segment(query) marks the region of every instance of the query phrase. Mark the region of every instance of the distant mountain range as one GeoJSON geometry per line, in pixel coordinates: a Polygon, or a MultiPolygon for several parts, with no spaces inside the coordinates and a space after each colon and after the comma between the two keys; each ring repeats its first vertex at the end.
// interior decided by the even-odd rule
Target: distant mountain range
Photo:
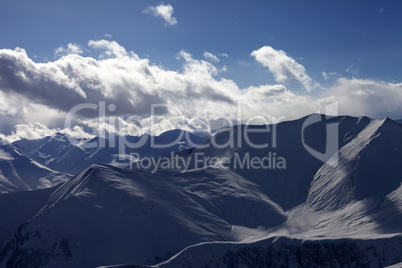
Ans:
{"type": "Polygon", "coordinates": [[[102,139],[98,137],[90,139],[71,139],[66,135],[61,133],[36,140],[22,139],[9,144],[0,145],[0,193],[8,193],[52,187],[60,183],[68,180],[74,175],[94,164],[101,163],[126,162],[130,159],[130,155],[140,157],[159,157],[183,150],[199,144],[206,140],[207,136],[198,136],[188,132],[179,130],[171,130],[154,137],[147,134],[139,137],[131,136],[126,136],[122,137],[116,136],[112,139],[102,139]],[[168,145],[161,148],[155,148],[152,143],[159,145],[168,145]],[[137,144],[142,144],[137,148],[131,148],[137,144]],[[119,146],[123,143],[122,147],[119,146]]]}
{"type": "Polygon", "coordinates": [[[11,145],[0,145],[0,193],[8,193],[31,190],[50,187],[69,180],[73,176],[69,174],[55,171],[31,159],[23,154],[11,145]]]}
{"type": "MultiPolygon", "coordinates": [[[[178,144],[165,151],[152,151],[149,146],[135,152],[145,157],[128,163],[114,161],[115,149],[93,150],[81,149],[83,143],[69,144],[61,135],[35,142],[24,140],[12,144],[26,155],[50,168],[71,174],[87,165],[85,169],[66,182],[52,188],[0,195],[0,264],[7,267],[95,267],[121,264],[158,267],[334,267],[352,266],[380,267],[402,262],[402,125],[387,118],[383,120],[341,116],[325,118],[303,130],[307,118],[279,123],[275,126],[237,126],[222,130],[205,141],[200,138],[198,147],[192,148],[178,144]],[[338,123],[338,162],[336,166],[322,162],[306,150],[306,146],[324,152],[328,134],[326,125],[338,123]],[[161,166],[157,169],[145,164],[147,156],[157,156],[155,163],[177,159],[186,165],[161,166]],[[91,165],[100,159],[106,164],[91,165]],[[255,148],[268,142],[268,148],[255,148]],[[251,167],[247,166],[248,161],[254,161],[251,167]],[[173,155],[166,157],[169,152],[178,152],[173,155]],[[246,130],[252,130],[245,136],[246,130]]],[[[8,153],[14,147],[10,147],[2,153],[4,159],[17,157],[8,153]]]]}
{"type": "Polygon", "coordinates": [[[51,136],[38,140],[33,140],[21,139],[11,144],[28,157],[49,168],[57,171],[69,173],[74,175],[86,168],[94,164],[101,163],[109,163],[117,161],[125,161],[132,155],[143,157],[160,157],[192,147],[205,141],[208,138],[204,136],[198,136],[186,131],[178,130],[173,130],[162,133],[160,136],[149,136],[147,133],[142,136],[115,136],[104,138],[97,137],[90,139],[72,140],[72,143],[67,135],[59,133],[52,137],[51,136]],[[153,143],[160,147],[152,146],[153,143]]]}

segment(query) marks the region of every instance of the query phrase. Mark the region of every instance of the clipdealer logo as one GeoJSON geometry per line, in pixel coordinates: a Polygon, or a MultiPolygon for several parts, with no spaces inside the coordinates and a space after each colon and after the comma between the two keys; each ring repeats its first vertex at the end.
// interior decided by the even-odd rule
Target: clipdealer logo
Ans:
{"type": "Polygon", "coordinates": [[[260,157],[253,156],[249,153],[242,154],[235,152],[232,157],[209,157],[202,153],[193,153],[195,154],[187,157],[182,157],[176,154],[171,154],[168,156],[156,158],[152,157],[142,157],[136,153],[131,154],[130,169],[147,170],[154,173],[160,170],[179,170],[183,172],[193,169],[220,168],[227,169],[238,169],[255,170],[259,169],[282,170],[286,169],[286,159],[274,152],[268,152],[266,156],[260,157]]]}
{"type": "MultiPolygon", "coordinates": [[[[315,114],[310,115],[304,122],[302,128],[302,142],[305,149],[313,156],[317,159],[331,166],[336,167],[339,161],[339,123],[335,122],[326,124],[326,137],[325,152],[323,153],[309,146],[305,141],[305,136],[304,136],[306,128],[316,123],[321,122],[322,118],[320,114],[321,110],[317,110],[315,114]]],[[[330,118],[339,115],[339,108],[338,110],[339,102],[335,101],[324,107],[324,112],[325,118],[330,118]]]]}
{"type": "MultiPolygon", "coordinates": [[[[222,142],[220,135],[212,135],[207,143],[201,144],[194,144],[187,131],[181,130],[179,136],[171,139],[166,143],[158,144],[155,140],[155,125],[156,109],[161,107],[167,110],[169,109],[175,113],[175,117],[181,120],[182,129],[188,129],[184,115],[177,107],[167,104],[154,104],[151,108],[151,114],[149,118],[144,118],[135,115],[127,118],[120,118],[116,116],[105,115],[116,110],[116,106],[112,104],[106,105],[104,101],[97,104],[86,103],[75,106],[67,115],[65,121],[65,129],[72,129],[75,113],[86,109],[99,111],[99,139],[94,141],[82,143],[81,147],[85,149],[100,148],[118,148],[118,156],[120,161],[129,161],[132,168],[139,168],[155,171],[159,169],[166,169],[188,170],[192,168],[213,167],[243,169],[262,169],[283,170],[287,168],[287,162],[285,158],[269,148],[276,149],[278,140],[277,124],[286,119],[285,116],[276,117],[260,116],[254,116],[244,120],[241,113],[241,103],[238,103],[238,113],[235,119],[225,116],[217,117],[225,122],[227,127],[217,134],[227,131],[227,139],[222,142]],[[183,158],[176,154],[164,157],[144,157],[137,153],[140,148],[163,149],[171,149],[180,142],[184,142],[191,147],[197,147],[198,150],[209,147],[213,149],[239,149],[244,148],[268,151],[257,157],[250,151],[245,150],[242,154],[235,152],[229,157],[212,157],[199,153],[183,158]],[[140,125],[145,134],[149,129],[151,135],[143,135],[133,142],[127,139],[127,135],[118,135],[119,131],[125,127],[127,122],[132,122],[140,125]],[[255,133],[265,133],[269,136],[270,140],[265,140],[261,143],[255,143],[250,137],[255,133]],[[112,127],[115,131],[105,131],[105,125],[112,127]],[[251,124],[256,121],[262,127],[256,127],[251,124]]],[[[301,142],[307,152],[317,159],[332,166],[338,166],[338,122],[326,123],[325,152],[321,152],[306,143],[305,130],[315,124],[321,122],[323,118],[318,110],[304,121],[301,130],[294,129],[301,132],[301,142]]],[[[325,106],[323,115],[327,119],[338,115],[338,100],[325,106]]],[[[75,144],[81,142],[69,135],[70,142],[75,144]]],[[[211,131],[211,124],[208,118],[203,118],[211,131]]]]}

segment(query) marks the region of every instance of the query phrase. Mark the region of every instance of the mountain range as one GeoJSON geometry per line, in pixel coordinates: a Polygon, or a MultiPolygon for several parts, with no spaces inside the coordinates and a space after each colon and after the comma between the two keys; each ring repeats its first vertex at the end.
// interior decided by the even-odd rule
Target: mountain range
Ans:
{"type": "Polygon", "coordinates": [[[0,193],[7,193],[45,188],[51,187],[63,182],[68,181],[70,178],[91,165],[99,163],[126,162],[135,157],[139,158],[146,157],[158,157],[183,150],[199,144],[207,139],[206,135],[200,136],[188,132],[177,130],[173,130],[162,133],[160,136],[152,136],[145,134],[141,136],[115,136],[111,135],[107,138],[96,137],[89,139],[76,139],[64,134],[60,133],[37,140],[21,139],[9,144],[0,144],[0,193]]]}
{"type": "Polygon", "coordinates": [[[93,164],[102,163],[109,163],[117,161],[124,161],[130,158],[130,155],[138,158],[145,157],[157,157],[167,155],[173,152],[177,152],[197,145],[206,140],[207,136],[200,136],[181,130],[171,130],[165,132],[158,136],[151,136],[147,134],[140,136],[122,136],[105,134],[105,137],[96,137],[89,139],[77,139],[70,137],[66,134],[58,133],[54,136],[49,136],[39,140],[33,140],[23,139],[13,142],[12,145],[28,157],[47,167],[60,172],[65,172],[74,175],[93,164]]]}
{"type": "Polygon", "coordinates": [[[134,150],[142,157],[128,161],[114,161],[120,152],[113,148],[89,149],[80,148],[88,141],[81,141],[75,145],[66,143],[61,135],[37,141],[21,140],[6,148],[2,154],[5,163],[18,154],[43,169],[76,174],[71,179],[49,188],[0,195],[0,245],[0,265],[7,267],[95,267],[99,266],[122,267],[277,267],[381,267],[402,262],[402,125],[388,118],[382,120],[359,117],[313,115],[317,122],[306,127],[306,123],[312,116],[268,126],[253,126],[241,125],[223,129],[213,135],[207,140],[200,138],[197,147],[183,146],[185,139],[163,151],[152,151],[152,146],[134,150]],[[330,123],[337,125],[336,150],[329,155],[325,155],[330,123]],[[326,157],[319,159],[306,148],[313,149],[326,157]],[[170,163],[170,165],[151,166],[151,158],[156,163],[170,163]],[[176,159],[183,164],[177,166],[176,159]]]}

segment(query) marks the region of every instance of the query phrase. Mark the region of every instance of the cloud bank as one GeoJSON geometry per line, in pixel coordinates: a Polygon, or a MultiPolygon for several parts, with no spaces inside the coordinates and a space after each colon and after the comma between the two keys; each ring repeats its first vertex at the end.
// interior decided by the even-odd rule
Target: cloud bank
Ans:
{"type": "MultiPolygon", "coordinates": [[[[216,60],[209,54],[204,55],[207,60],[196,59],[189,52],[182,50],[177,55],[178,60],[182,62],[182,70],[169,70],[152,63],[147,58],[141,58],[132,51],[128,51],[116,42],[108,40],[90,40],[86,49],[80,47],[80,51],[98,52],[98,58],[86,57],[79,53],[65,53],[58,59],[44,63],[35,63],[22,48],[0,50],[0,126],[3,139],[34,138],[50,135],[56,131],[62,131],[80,136],[90,135],[102,130],[118,133],[136,135],[149,131],[150,121],[155,122],[154,135],[170,129],[181,128],[189,130],[217,128],[228,122],[227,118],[234,118],[238,121],[244,121],[253,116],[297,118],[314,112],[333,101],[339,101],[339,109],[342,114],[400,118],[402,113],[402,83],[390,83],[360,79],[336,78],[332,86],[318,91],[293,92],[287,88],[287,83],[294,81],[302,83],[309,91],[318,86],[307,74],[304,67],[281,51],[277,51],[270,47],[263,47],[250,53],[256,60],[268,68],[276,78],[278,84],[266,84],[243,88],[239,87],[235,81],[224,78],[216,60]],[[97,109],[82,109],[74,116],[73,125],[68,129],[64,129],[64,124],[67,113],[73,108],[84,103],[96,105],[97,109]],[[99,117],[117,116],[112,123],[105,119],[99,125],[99,117]],[[101,102],[106,107],[105,114],[98,114],[101,102]],[[153,105],[159,105],[155,112],[151,118],[153,105]],[[135,123],[129,118],[136,115],[135,123]],[[239,109],[242,114],[238,117],[239,109]]],[[[71,45],[70,51],[77,52],[71,45]]],[[[69,45],[64,49],[69,50],[69,45]]]]}

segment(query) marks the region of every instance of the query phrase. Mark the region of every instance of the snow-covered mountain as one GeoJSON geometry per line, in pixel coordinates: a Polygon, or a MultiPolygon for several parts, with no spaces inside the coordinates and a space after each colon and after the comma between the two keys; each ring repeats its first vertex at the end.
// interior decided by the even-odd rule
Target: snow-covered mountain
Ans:
{"type": "Polygon", "coordinates": [[[171,167],[160,167],[156,172],[140,160],[129,166],[117,165],[93,165],[64,184],[48,189],[0,196],[0,213],[7,216],[0,221],[1,239],[0,264],[9,267],[92,267],[122,264],[151,265],[158,267],[328,267],[359,266],[379,267],[402,262],[402,125],[388,119],[381,120],[346,117],[333,117],[310,126],[303,131],[303,125],[307,118],[277,124],[276,131],[262,132],[266,126],[242,126],[220,131],[199,147],[185,150],[175,155],[183,165],[171,167]],[[326,144],[326,126],[330,123],[338,123],[339,163],[335,165],[324,163],[312,156],[306,149],[306,145],[323,152],[326,144]],[[271,163],[268,169],[235,165],[237,160],[265,158],[268,164],[274,153],[276,161],[286,160],[285,166],[271,163]],[[252,144],[270,143],[268,148],[256,149],[252,144]],[[19,212],[20,204],[36,200],[19,212]],[[254,130],[247,137],[243,135],[246,128],[254,130]],[[198,161],[200,156],[208,161],[198,161]],[[234,144],[223,146],[234,140],[234,144]]]}
{"type": "Polygon", "coordinates": [[[239,239],[233,228],[233,224],[275,226],[285,221],[286,217],[283,211],[260,192],[255,185],[225,170],[208,169],[202,171],[202,176],[198,172],[189,174],[194,174],[197,180],[190,176],[183,177],[181,173],[169,172],[154,174],[111,166],[99,165],[90,168],[56,189],[40,210],[30,214],[35,215],[24,224],[8,242],[3,244],[2,261],[11,266],[25,265],[57,267],[92,267],[97,265],[123,262],[146,263],[153,263],[166,259],[186,246],[206,241],[223,241],[239,239]],[[204,188],[207,196],[193,194],[188,187],[204,188]],[[243,209],[233,206],[235,204],[243,205],[243,209]],[[220,195],[223,187],[226,195],[220,195]]]}
{"type": "Polygon", "coordinates": [[[146,134],[139,136],[110,136],[106,135],[107,139],[98,137],[90,139],[71,139],[65,134],[58,133],[53,137],[49,136],[39,140],[34,140],[22,139],[14,142],[13,145],[29,157],[47,167],[60,172],[66,172],[72,174],[76,174],[88,167],[94,164],[103,163],[109,163],[119,161],[126,161],[131,155],[141,157],[159,157],[184,150],[199,144],[205,141],[208,137],[195,135],[186,131],[178,130],[171,130],[165,132],[158,136],[150,136],[146,134]],[[153,144],[159,145],[159,147],[153,146],[153,144]]]}
{"type": "Polygon", "coordinates": [[[204,243],[190,246],[166,262],[161,263],[158,267],[279,267],[283,266],[300,267],[356,266],[381,267],[402,261],[402,135],[402,126],[389,119],[379,120],[360,119],[345,117],[338,118],[340,126],[340,136],[339,164],[335,167],[326,164],[322,165],[310,180],[305,200],[296,206],[286,211],[287,218],[286,222],[258,237],[248,237],[244,241],[232,243],[225,242],[213,243],[204,243]],[[354,122],[355,128],[344,128],[354,122]]]}
{"type": "Polygon", "coordinates": [[[71,174],[57,172],[50,169],[25,156],[14,147],[11,145],[0,145],[0,193],[8,193],[38,189],[51,187],[62,182],[64,182],[71,178],[71,174]]]}

